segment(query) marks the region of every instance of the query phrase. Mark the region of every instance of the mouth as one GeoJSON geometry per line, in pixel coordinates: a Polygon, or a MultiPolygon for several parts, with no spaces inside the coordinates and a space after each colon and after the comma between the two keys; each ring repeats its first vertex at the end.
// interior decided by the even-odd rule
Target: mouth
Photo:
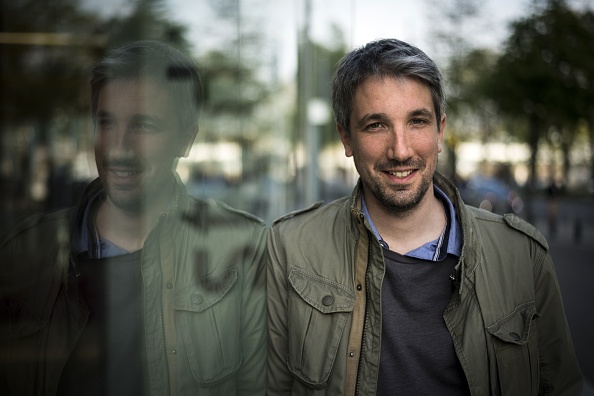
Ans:
{"type": "Polygon", "coordinates": [[[411,170],[406,170],[408,171],[389,171],[385,172],[387,173],[398,178],[405,178],[412,174],[415,171],[411,170]]]}
{"type": "Polygon", "coordinates": [[[134,182],[138,179],[143,172],[143,169],[136,168],[110,167],[105,167],[106,174],[114,183],[124,183],[126,184],[134,182]]]}
{"type": "Polygon", "coordinates": [[[136,170],[131,171],[115,170],[108,170],[109,173],[119,178],[125,178],[135,176],[141,173],[140,171],[136,170]]]}

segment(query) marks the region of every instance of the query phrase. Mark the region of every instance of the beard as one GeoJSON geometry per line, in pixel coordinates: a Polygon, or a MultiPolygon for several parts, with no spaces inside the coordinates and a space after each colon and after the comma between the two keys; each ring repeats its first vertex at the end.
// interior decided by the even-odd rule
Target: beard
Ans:
{"type": "Polygon", "coordinates": [[[173,171],[159,171],[156,173],[152,172],[150,166],[136,159],[124,159],[102,158],[102,161],[97,163],[98,167],[99,176],[102,181],[107,198],[118,208],[129,213],[140,214],[156,203],[160,203],[165,195],[169,196],[173,188],[174,182],[173,171]],[[128,179],[115,177],[113,172],[109,170],[111,168],[128,170],[132,173],[137,173],[128,179]]]}
{"type": "Polygon", "coordinates": [[[375,163],[373,171],[369,171],[356,161],[355,164],[364,185],[373,195],[380,204],[387,212],[399,215],[410,212],[415,209],[424,198],[432,183],[432,179],[436,169],[437,163],[437,153],[432,164],[428,166],[426,162],[421,159],[411,159],[404,161],[398,161],[394,160],[375,163]],[[421,173],[421,179],[420,184],[416,186],[410,185],[390,185],[378,176],[382,169],[393,169],[398,167],[415,168],[421,173]]]}
{"type": "Polygon", "coordinates": [[[143,189],[140,191],[129,191],[115,188],[108,183],[105,183],[105,189],[106,195],[115,206],[124,211],[138,214],[142,212],[146,206],[146,194],[143,189]]]}

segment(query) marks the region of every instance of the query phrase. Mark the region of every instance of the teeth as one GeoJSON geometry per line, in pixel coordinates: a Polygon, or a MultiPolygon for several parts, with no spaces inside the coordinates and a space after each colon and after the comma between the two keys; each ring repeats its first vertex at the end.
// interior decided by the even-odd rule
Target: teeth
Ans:
{"type": "Polygon", "coordinates": [[[397,177],[402,178],[407,176],[411,174],[412,172],[412,170],[408,170],[410,171],[398,172],[387,172],[390,174],[397,177]]]}
{"type": "Polygon", "coordinates": [[[138,173],[139,172],[121,171],[113,171],[114,174],[118,177],[127,177],[132,176],[138,173]]]}

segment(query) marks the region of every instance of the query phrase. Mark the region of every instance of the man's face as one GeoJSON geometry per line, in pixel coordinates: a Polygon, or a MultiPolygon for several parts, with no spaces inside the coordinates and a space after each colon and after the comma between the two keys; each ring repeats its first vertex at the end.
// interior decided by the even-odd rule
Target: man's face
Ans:
{"type": "Polygon", "coordinates": [[[347,157],[353,156],[356,167],[362,181],[367,206],[378,206],[392,213],[405,213],[417,207],[425,198],[432,184],[432,180],[438,161],[438,153],[442,151],[441,142],[446,122],[444,115],[438,124],[429,87],[414,79],[408,78],[397,79],[390,77],[382,78],[373,76],[368,78],[357,88],[353,101],[353,107],[350,117],[351,129],[350,134],[339,125],[338,129],[347,157]]]}
{"type": "Polygon", "coordinates": [[[101,89],[98,100],[95,129],[95,157],[99,175],[105,187],[108,199],[118,208],[130,211],[138,211],[148,204],[167,200],[171,193],[173,164],[176,157],[182,156],[185,146],[183,135],[178,129],[178,123],[167,93],[165,89],[150,79],[116,80],[107,84],[101,89]]]}

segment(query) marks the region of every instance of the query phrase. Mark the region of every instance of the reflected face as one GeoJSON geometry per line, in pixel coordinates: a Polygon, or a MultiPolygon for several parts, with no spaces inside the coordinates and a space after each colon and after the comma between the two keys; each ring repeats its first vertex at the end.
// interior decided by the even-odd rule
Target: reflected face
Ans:
{"type": "Polygon", "coordinates": [[[98,99],[95,128],[95,155],[99,176],[107,192],[107,199],[119,208],[130,211],[136,211],[153,202],[161,202],[169,198],[173,184],[172,174],[175,158],[183,155],[185,145],[178,127],[177,120],[166,90],[150,79],[118,80],[106,84],[101,90],[98,99]]]}
{"type": "Polygon", "coordinates": [[[353,156],[356,168],[362,180],[365,199],[367,206],[379,206],[392,213],[403,213],[416,208],[428,195],[436,169],[445,125],[445,115],[437,122],[430,90],[426,85],[410,78],[374,77],[367,78],[357,89],[353,101],[353,109],[350,116],[351,131],[346,131],[339,124],[338,129],[347,157],[353,156]]]}

